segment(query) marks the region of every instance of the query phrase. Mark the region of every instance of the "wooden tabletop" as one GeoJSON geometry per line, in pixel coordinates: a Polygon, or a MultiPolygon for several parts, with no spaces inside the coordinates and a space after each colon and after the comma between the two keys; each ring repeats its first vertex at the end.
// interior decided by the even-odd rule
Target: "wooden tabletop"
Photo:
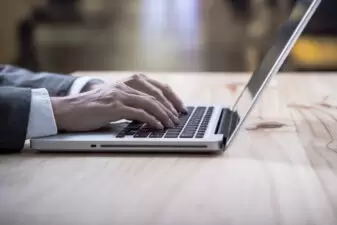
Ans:
{"type": "MultiPolygon", "coordinates": [[[[22,154],[0,156],[0,225],[17,224],[33,225],[44,224],[185,224],[240,224],[254,225],[287,224],[291,225],[312,224],[337,225],[337,74],[316,73],[306,74],[279,74],[269,86],[234,143],[224,154],[213,156],[187,155],[111,154],[85,154],[77,155],[55,154],[38,154],[26,149],[22,154]]],[[[150,75],[159,80],[170,84],[186,103],[231,103],[244,83],[249,78],[249,74],[211,73],[159,73],[150,75]]],[[[107,79],[115,80],[132,73],[126,72],[109,73],[79,73],[75,75],[97,75],[107,79]]]]}

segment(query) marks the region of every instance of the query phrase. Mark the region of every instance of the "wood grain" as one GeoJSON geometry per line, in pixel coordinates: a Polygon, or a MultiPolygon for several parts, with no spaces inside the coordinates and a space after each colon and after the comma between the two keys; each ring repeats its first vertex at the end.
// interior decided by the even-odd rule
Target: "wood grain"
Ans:
{"type": "MultiPolygon", "coordinates": [[[[265,92],[246,124],[247,128],[255,124],[276,122],[287,125],[276,128],[244,129],[228,151],[219,156],[191,155],[109,154],[83,154],[77,155],[55,154],[37,154],[28,150],[21,154],[0,156],[0,225],[18,224],[32,225],[43,224],[232,224],[236,225],[247,224],[283,224],[287,225],[316,224],[333,225],[337,224],[337,113],[334,102],[337,102],[337,81],[336,74],[284,74],[277,76],[265,92]],[[322,105],[322,101],[331,106],[322,105]]],[[[160,73],[148,75],[171,85],[187,103],[224,103],[231,104],[241,84],[250,77],[246,74],[202,73],[160,73]],[[235,93],[227,86],[232,84],[239,84],[235,93]]],[[[74,75],[93,75],[112,80],[117,80],[133,72],[106,72],[86,73],[82,72],[74,75]]]]}

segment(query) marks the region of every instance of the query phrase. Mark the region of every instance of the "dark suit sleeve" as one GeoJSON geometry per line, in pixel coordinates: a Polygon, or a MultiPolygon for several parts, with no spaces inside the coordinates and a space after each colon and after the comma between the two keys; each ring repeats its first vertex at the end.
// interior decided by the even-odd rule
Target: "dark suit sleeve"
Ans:
{"type": "Polygon", "coordinates": [[[6,87],[0,87],[0,153],[7,153],[14,152],[18,151],[23,148],[24,142],[25,142],[28,123],[30,109],[31,97],[31,90],[28,88],[6,87]]]}
{"type": "Polygon", "coordinates": [[[29,117],[31,101],[31,89],[36,88],[44,88],[48,90],[50,96],[63,96],[67,95],[72,84],[76,78],[74,77],[65,75],[48,73],[34,73],[30,71],[8,65],[0,65],[0,153],[13,152],[21,150],[25,142],[29,117]]]}
{"type": "Polygon", "coordinates": [[[8,65],[0,65],[0,86],[9,86],[31,88],[46,88],[48,91],[50,96],[63,96],[67,95],[70,88],[72,84],[76,78],[72,76],[59,74],[49,73],[44,72],[38,73],[34,73],[28,70],[8,65]]]}

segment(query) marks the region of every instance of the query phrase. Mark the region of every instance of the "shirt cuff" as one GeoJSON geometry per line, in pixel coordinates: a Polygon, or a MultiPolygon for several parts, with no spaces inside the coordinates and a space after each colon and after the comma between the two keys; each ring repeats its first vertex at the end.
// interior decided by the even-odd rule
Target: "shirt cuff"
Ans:
{"type": "Polygon", "coordinates": [[[88,83],[105,83],[101,80],[96,78],[88,77],[78,77],[73,83],[70,89],[68,94],[71,95],[73,95],[81,93],[85,87],[88,83]]]}
{"type": "Polygon", "coordinates": [[[43,88],[39,89],[32,89],[31,102],[29,118],[26,137],[27,139],[45,136],[48,136],[57,134],[57,127],[49,94],[47,90],[43,88]]]}

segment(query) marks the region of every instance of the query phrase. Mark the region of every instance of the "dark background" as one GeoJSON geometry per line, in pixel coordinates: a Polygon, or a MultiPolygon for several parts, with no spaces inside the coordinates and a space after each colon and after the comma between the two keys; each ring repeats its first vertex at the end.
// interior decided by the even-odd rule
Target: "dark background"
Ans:
{"type": "MultiPolygon", "coordinates": [[[[0,63],[11,63],[37,71],[42,70],[64,73],[68,73],[78,70],[120,70],[167,71],[253,71],[268,48],[280,25],[290,13],[294,0],[46,0],[41,4],[31,6],[24,15],[15,23],[16,53],[13,57],[0,63]]],[[[337,45],[337,0],[324,0],[322,5],[302,37],[310,39],[316,46],[327,43],[333,47],[337,45]]],[[[325,59],[317,65],[312,62],[306,65],[301,64],[292,54],[283,69],[287,71],[316,70],[337,70],[337,61],[325,59]]],[[[310,45],[299,50],[305,57],[310,48],[310,45]]],[[[14,13],[16,9],[8,3],[6,11],[14,13]]],[[[6,44],[0,42],[1,47],[6,49],[6,44]]],[[[319,60],[323,51],[315,56],[319,60]]]]}

